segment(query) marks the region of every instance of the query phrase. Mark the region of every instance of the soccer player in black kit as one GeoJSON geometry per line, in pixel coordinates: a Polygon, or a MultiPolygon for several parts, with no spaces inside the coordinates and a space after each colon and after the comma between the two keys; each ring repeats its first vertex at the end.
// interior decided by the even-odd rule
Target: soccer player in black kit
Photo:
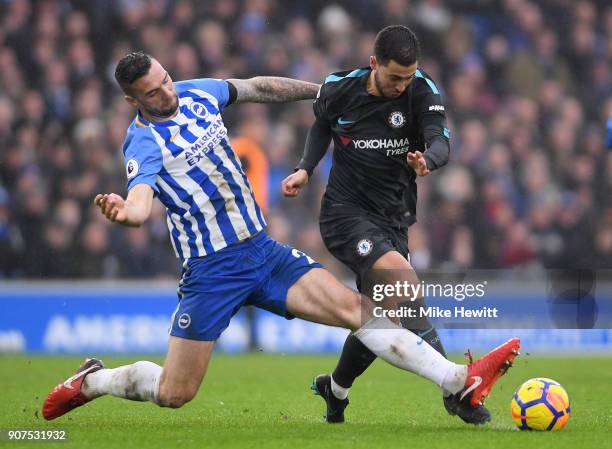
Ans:
{"type": "MultiPolygon", "coordinates": [[[[367,295],[365,281],[392,284],[399,282],[420,283],[409,261],[407,228],[416,221],[416,178],[445,165],[449,158],[449,131],[446,124],[444,105],[436,83],[418,66],[419,44],[414,32],[404,26],[396,25],[384,28],[377,34],[369,67],[331,74],[325,80],[314,103],[315,121],[307,137],[304,154],[295,171],[282,182],[284,196],[294,197],[306,183],[327,149],[332,138],[334,143],[333,162],[320,212],[320,229],[325,244],[331,253],[355,272],[358,288],[367,295]]],[[[348,404],[348,391],[355,379],[371,365],[376,356],[351,334],[346,341],[335,372],[316,376],[312,389],[327,402],[327,422],[344,422],[344,410],[348,404]]],[[[490,420],[490,412],[481,404],[475,408],[459,396],[443,392],[444,405],[450,414],[459,416],[467,423],[482,424],[490,420]]],[[[414,319],[402,319],[400,324],[418,335],[446,357],[442,342],[428,317],[414,319]]],[[[414,304],[425,305],[422,298],[412,298],[414,304]]]]}

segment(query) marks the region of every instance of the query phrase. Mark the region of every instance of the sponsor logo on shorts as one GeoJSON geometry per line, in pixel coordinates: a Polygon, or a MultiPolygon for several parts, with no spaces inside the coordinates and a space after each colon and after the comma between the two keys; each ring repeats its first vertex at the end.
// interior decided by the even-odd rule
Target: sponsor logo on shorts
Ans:
{"type": "Polygon", "coordinates": [[[178,320],[178,324],[179,328],[184,329],[185,329],[190,326],[191,322],[191,318],[189,314],[185,313],[181,314],[178,320]]]}
{"type": "Polygon", "coordinates": [[[357,253],[361,256],[366,256],[370,254],[373,248],[373,244],[371,240],[367,239],[361,239],[357,244],[357,253]]]}

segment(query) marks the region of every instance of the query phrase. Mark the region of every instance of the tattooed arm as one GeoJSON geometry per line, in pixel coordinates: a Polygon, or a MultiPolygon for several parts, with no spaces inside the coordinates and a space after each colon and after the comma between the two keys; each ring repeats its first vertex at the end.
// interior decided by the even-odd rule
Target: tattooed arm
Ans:
{"type": "Polygon", "coordinates": [[[278,77],[260,76],[244,80],[242,79],[228,79],[227,81],[236,87],[236,98],[235,103],[253,102],[260,103],[277,103],[308,99],[314,99],[318,92],[320,85],[313,83],[287,78],[278,77]]]}

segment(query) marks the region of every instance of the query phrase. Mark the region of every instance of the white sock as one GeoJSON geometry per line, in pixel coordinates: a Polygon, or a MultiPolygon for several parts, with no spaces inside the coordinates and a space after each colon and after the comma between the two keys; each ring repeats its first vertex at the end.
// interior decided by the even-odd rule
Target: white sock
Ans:
{"type": "Polygon", "coordinates": [[[87,375],[83,383],[81,390],[87,398],[95,398],[106,394],[137,401],[149,401],[159,404],[159,384],[162,367],[154,363],[146,361],[140,361],[131,365],[127,365],[112,369],[103,369],[87,375]]]}
{"type": "Polygon", "coordinates": [[[330,376],[331,380],[331,386],[332,394],[337,398],[342,400],[347,398],[350,388],[346,388],[339,385],[334,381],[333,376],[330,376]]]}
{"type": "Polygon", "coordinates": [[[463,389],[467,376],[467,366],[456,364],[446,359],[431,346],[415,334],[402,328],[385,318],[373,318],[361,328],[354,332],[355,336],[370,350],[389,363],[399,368],[415,373],[432,381],[444,390],[454,394],[463,389]]]}

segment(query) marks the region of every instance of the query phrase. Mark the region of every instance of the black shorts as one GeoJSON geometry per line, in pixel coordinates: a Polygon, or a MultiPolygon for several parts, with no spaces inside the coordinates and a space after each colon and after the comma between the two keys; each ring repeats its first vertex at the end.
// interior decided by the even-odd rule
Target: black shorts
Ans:
{"type": "Polygon", "coordinates": [[[408,227],[385,225],[375,221],[363,210],[354,206],[341,204],[336,204],[324,201],[322,205],[319,224],[323,241],[332,255],[350,268],[357,276],[357,285],[360,286],[360,280],[380,257],[390,251],[397,251],[409,261],[408,242],[408,227]]]}

